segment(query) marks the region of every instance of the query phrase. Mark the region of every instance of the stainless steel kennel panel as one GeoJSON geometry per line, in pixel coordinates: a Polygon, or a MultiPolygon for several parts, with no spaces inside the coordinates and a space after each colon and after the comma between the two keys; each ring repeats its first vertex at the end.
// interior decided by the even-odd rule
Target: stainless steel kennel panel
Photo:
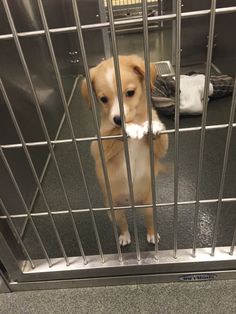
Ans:
{"type": "MultiPolygon", "coordinates": [[[[46,40],[43,36],[37,33],[43,26],[38,7],[36,1],[10,1],[9,6],[15,28],[18,34],[20,47],[17,51],[13,36],[10,32],[11,28],[7,19],[2,1],[0,5],[1,23],[0,60],[0,73],[13,108],[14,113],[25,141],[28,142],[45,141],[45,135],[41,126],[44,122],[51,140],[57,138],[64,120],[63,114],[64,112],[46,40]],[[32,95],[32,89],[29,84],[29,79],[25,74],[25,70],[22,66],[23,59],[18,56],[21,49],[28,67],[36,95],[32,95]],[[38,100],[44,121],[40,122],[34,101],[36,96],[38,100]],[[28,32],[33,32],[32,36],[26,36],[28,32]]],[[[80,55],[77,49],[77,38],[75,33],[63,33],[52,35],[52,39],[59,67],[62,77],[66,99],[69,105],[78,80],[77,75],[82,72],[80,62],[80,55]]],[[[5,152],[12,170],[27,204],[32,208],[34,204],[38,191],[26,158],[22,149],[14,149],[5,152]]],[[[57,1],[55,5],[52,1],[45,4],[45,13],[48,18],[50,27],[70,27],[72,22],[72,7],[64,1],[57,1]]],[[[10,144],[15,144],[19,142],[19,138],[12,123],[12,120],[1,93],[0,100],[1,114],[0,118],[2,129],[0,136],[1,145],[10,144]]],[[[86,47],[90,52],[90,66],[106,56],[103,37],[102,31],[97,30],[85,35],[86,41],[86,47]],[[92,33],[97,37],[97,46],[90,45],[92,33]]],[[[22,211],[22,206],[14,189],[4,166],[1,160],[1,188],[3,201],[17,212],[22,211]]],[[[45,146],[36,146],[28,149],[38,175],[42,178],[49,162],[49,149],[45,146]]],[[[88,22],[95,23],[100,13],[98,2],[89,2],[93,7],[86,16],[88,22]]],[[[86,12],[88,4],[82,2],[81,13],[86,12]]],[[[24,230],[23,219],[21,223],[24,230]]]]}
{"type": "MultiPolygon", "coordinates": [[[[189,2],[182,13],[182,1],[173,2],[173,12],[148,16],[148,1],[142,1],[141,14],[138,18],[115,19],[112,1],[96,2],[97,14],[87,11],[95,1],[62,1],[55,3],[38,0],[31,3],[24,1],[17,11],[19,3],[2,0],[0,10],[3,23],[0,36],[1,54],[1,78],[0,82],[2,123],[0,133],[2,137],[0,151],[2,176],[0,230],[0,283],[1,291],[97,285],[106,284],[182,280],[193,281],[235,277],[235,257],[236,223],[234,214],[230,215],[230,228],[227,228],[224,212],[232,213],[235,205],[235,189],[226,181],[231,171],[235,170],[232,149],[235,137],[235,126],[236,86],[232,98],[225,102],[224,120],[215,118],[213,105],[208,106],[208,91],[210,72],[218,68],[214,61],[222,58],[225,50],[229,56],[235,47],[229,39],[223,41],[225,49],[221,48],[220,56],[214,51],[214,39],[218,17],[225,23],[229,17],[235,17],[236,6],[223,6],[221,1],[212,0],[204,7],[191,8],[189,2]],[[126,52],[127,44],[123,45],[116,28],[122,26],[141,25],[140,42],[140,54],[144,56],[147,75],[146,86],[148,101],[148,119],[151,124],[151,97],[149,87],[150,38],[156,35],[150,31],[153,24],[169,21],[173,23],[172,33],[175,40],[170,47],[174,57],[177,92],[180,86],[180,72],[188,69],[182,65],[190,64],[185,51],[194,46],[191,36],[185,37],[186,22],[206,16],[207,48],[204,44],[201,52],[193,48],[191,53],[203,55],[204,50],[206,65],[200,67],[206,74],[204,94],[204,111],[201,119],[184,121],[179,117],[179,106],[177,106],[174,121],[166,120],[167,128],[164,132],[169,134],[172,154],[169,158],[174,164],[173,176],[162,178],[156,181],[153,174],[153,138],[149,135],[152,182],[152,204],[156,225],[166,237],[158,246],[155,238],[155,249],[143,245],[142,229],[137,213],[138,209],[151,204],[134,204],[127,139],[123,122],[122,127],[123,135],[114,137],[124,142],[130,198],[130,205],[125,208],[133,225],[134,243],[131,249],[121,250],[118,239],[118,231],[114,220],[108,227],[105,212],[121,209],[113,206],[102,143],[111,137],[102,138],[99,129],[98,115],[88,68],[111,53],[114,58],[121,115],[125,115],[123,109],[118,57],[118,51],[126,52]],[[93,166],[88,150],[91,141],[98,141],[109,198],[109,208],[103,207],[93,172],[93,166]],[[92,113],[85,110],[81,103],[77,74],[85,73],[92,102],[92,113]],[[192,152],[194,156],[195,175],[183,172],[194,168],[183,169],[183,155],[189,161],[192,152]],[[221,158],[213,157],[212,152],[220,155],[215,134],[220,142],[221,158]],[[197,141],[193,152],[187,150],[193,141],[197,141]],[[213,179],[207,184],[209,169],[213,179]],[[207,243],[202,239],[203,235],[208,235],[207,243]],[[64,17],[57,20],[55,12],[64,17]],[[93,44],[95,33],[98,45],[93,44]],[[216,145],[216,151],[207,148],[216,145]],[[191,216],[190,220],[185,220],[186,214],[191,216]],[[220,239],[225,232],[228,237],[220,239]],[[35,191],[33,200],[30,191],[35,191]],[[204,185],[208,186],[208,191],[204,191],[204,185]],[[228,192],[225,198],[225,186],[228,192]],[[215,167],[218,172],[214,177],[215,167]]],[[[180,93],[176,92],[176,103],[179,104],[180,93]]],[[[163,24],[158,31],[164,32],[163,24]]]]}

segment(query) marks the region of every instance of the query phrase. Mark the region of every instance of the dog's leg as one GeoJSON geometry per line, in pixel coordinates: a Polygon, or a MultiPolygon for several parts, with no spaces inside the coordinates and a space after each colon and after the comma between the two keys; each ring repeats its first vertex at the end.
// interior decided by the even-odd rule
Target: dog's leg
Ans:
{"type": "Polygon", "coordinates": [[[161,158],[165,156],[167,152],[168,148],[168,136],[167,134],[163,134],[158,136],[157,137],[154,141],[154,153],[156,158],[161,158]]]}
{"type": "MultiPolygon", "coordinates": [[[[125,246],[131,243],[131,239],[130,234],[128,229],[128,225],[124,210],[115,210],[114,212],[116,223],[118,224],[120,231],[119,241],[121,246],[125,246]]],[[[108,212],[109,217],[111,220],[112,222],[112,217],[111,212],[108,212]]]]}
{"type": "MultiPolygon", "coordinates": [[[[153,225],[153,208],[151,207],[149,207],[145,209],[145,221],[147,232],[147,241],[150,243],[155,244],[154,226],[153,225]]],[[[148,204],[152,203],[152,199],[151,194],[150,192],[146,200],[145,201],[146,204],[148,204]]],[[[160,237],[158,233],[157,232],[157,238],[159,242],[160,237]]],[[[150,188],[151,190],[151,187],[150,188]]]]}
{"type": "MultiPolygon", "coordinates": [[[[155,239],[153,223],[153,208],[150,207],[150,208],[145,209],[145,220],[147,231],[147,241],[150,243],[155,244],[155,239]]],[[[157,239],[159,242],[160,237],[158,233],[157,234],[157,239]]]]}

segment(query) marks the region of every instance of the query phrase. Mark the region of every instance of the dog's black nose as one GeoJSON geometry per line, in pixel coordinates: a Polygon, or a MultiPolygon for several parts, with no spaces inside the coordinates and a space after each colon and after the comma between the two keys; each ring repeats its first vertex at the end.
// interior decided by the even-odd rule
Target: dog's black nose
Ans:
{"type": "Polygon", "coordinates": [[[115,124],[120,126],[121,124],[121,117],[119,116],[115,116],[113,119],[113,120],[115,123],[115,124]]]}

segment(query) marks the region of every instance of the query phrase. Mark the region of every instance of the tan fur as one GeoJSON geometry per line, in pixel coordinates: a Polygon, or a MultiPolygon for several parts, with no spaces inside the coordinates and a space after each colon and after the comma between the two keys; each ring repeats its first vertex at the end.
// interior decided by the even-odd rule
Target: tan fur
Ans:
{"type": "MultiPolygon", "coordinates": [[[[125,107],[125,121],[126,125],[134,123],[142,126],[148,119],[145,86],[145,67],[144,62],[139,56],[120,56],[119,58],[124,107],[125,107]],[[134,89],[136,94],[132,97],[126,97],[126,91],[130,89],[134,89]]],[[[90,69],[90,74],[94,91],[96,96],[101,105],[101,126],[100,130],[102,136],[121,134],[121,127],[113,124],[111,114],[115,108],[114,104],[117,100],[117,92],[113,61],[111,58],[102,62],[97,67],[90,69]],[[109,99],[105,105],[98,99],[105,96],[109,99]],[[106,75],[110,75],[110,82],[106,81],[106,75]]],[[[103,146],[114,206],[126,206],[129,202],[129,190],[125,163],[124,144],[122,140],[103,140],[103,146]]],[[[151,189],[151,183],[149,153],[149,145],[148,136],[144,136],[140,139],[128,139],[129,146],[135,203],[152,204],[151,189]]],[[[97,177],[104,196],[104,200],[107,206],[109,205],[97,140],[91,144],[91,153],[94,159],[97,177]]],[[[161,169],[159,162],[159,158],[164,157],[168,148],[168,136],[165,134],[157,136],[154,142],[155,170],[155,176],[161,169]]],[[[124,212],[118,209],[115,213],[116,221],[120,228],[121,236],[128,231],[128,227],[124,212]]],[[[153,236],[153,211],[151,207],[146,210],[146,224],[148,236],[153,236]]],[[[86,80],[83,80],[81,87],[82,93],[85,100],[90,105],[86,80]]],[[[151,84],[150,88],[152,88],[156,75],[155,68],[152,63],[150,67],[151,84]]],[[[152,112],[153,121],[159,121],[157,114],[153,109],[152,112]]]]}

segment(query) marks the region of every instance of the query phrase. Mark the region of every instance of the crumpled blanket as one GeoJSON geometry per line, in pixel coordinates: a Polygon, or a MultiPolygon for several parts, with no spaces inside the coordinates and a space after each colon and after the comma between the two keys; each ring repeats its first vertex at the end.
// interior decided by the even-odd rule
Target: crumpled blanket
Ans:
{"type": "MultiPolygon", "coordinates": [[[[203,98],[205,79],[205,74],[199,74],[191,71],[188,75],[180,75],[180,114],[188,115],[192,115],[201,114],[203,110],[203,98]]],[[[166,115],[173,115],[175,111],[175,77],[163,77],[157,76],[152,93],[152,100],[154,108],[160,112],[166,115]]],[[[233,91],[234,85],[234,79],[227,75],[210,75],[209,94],[209,99],[214,98],[219,98],[231,95],[233,91]]]]}

